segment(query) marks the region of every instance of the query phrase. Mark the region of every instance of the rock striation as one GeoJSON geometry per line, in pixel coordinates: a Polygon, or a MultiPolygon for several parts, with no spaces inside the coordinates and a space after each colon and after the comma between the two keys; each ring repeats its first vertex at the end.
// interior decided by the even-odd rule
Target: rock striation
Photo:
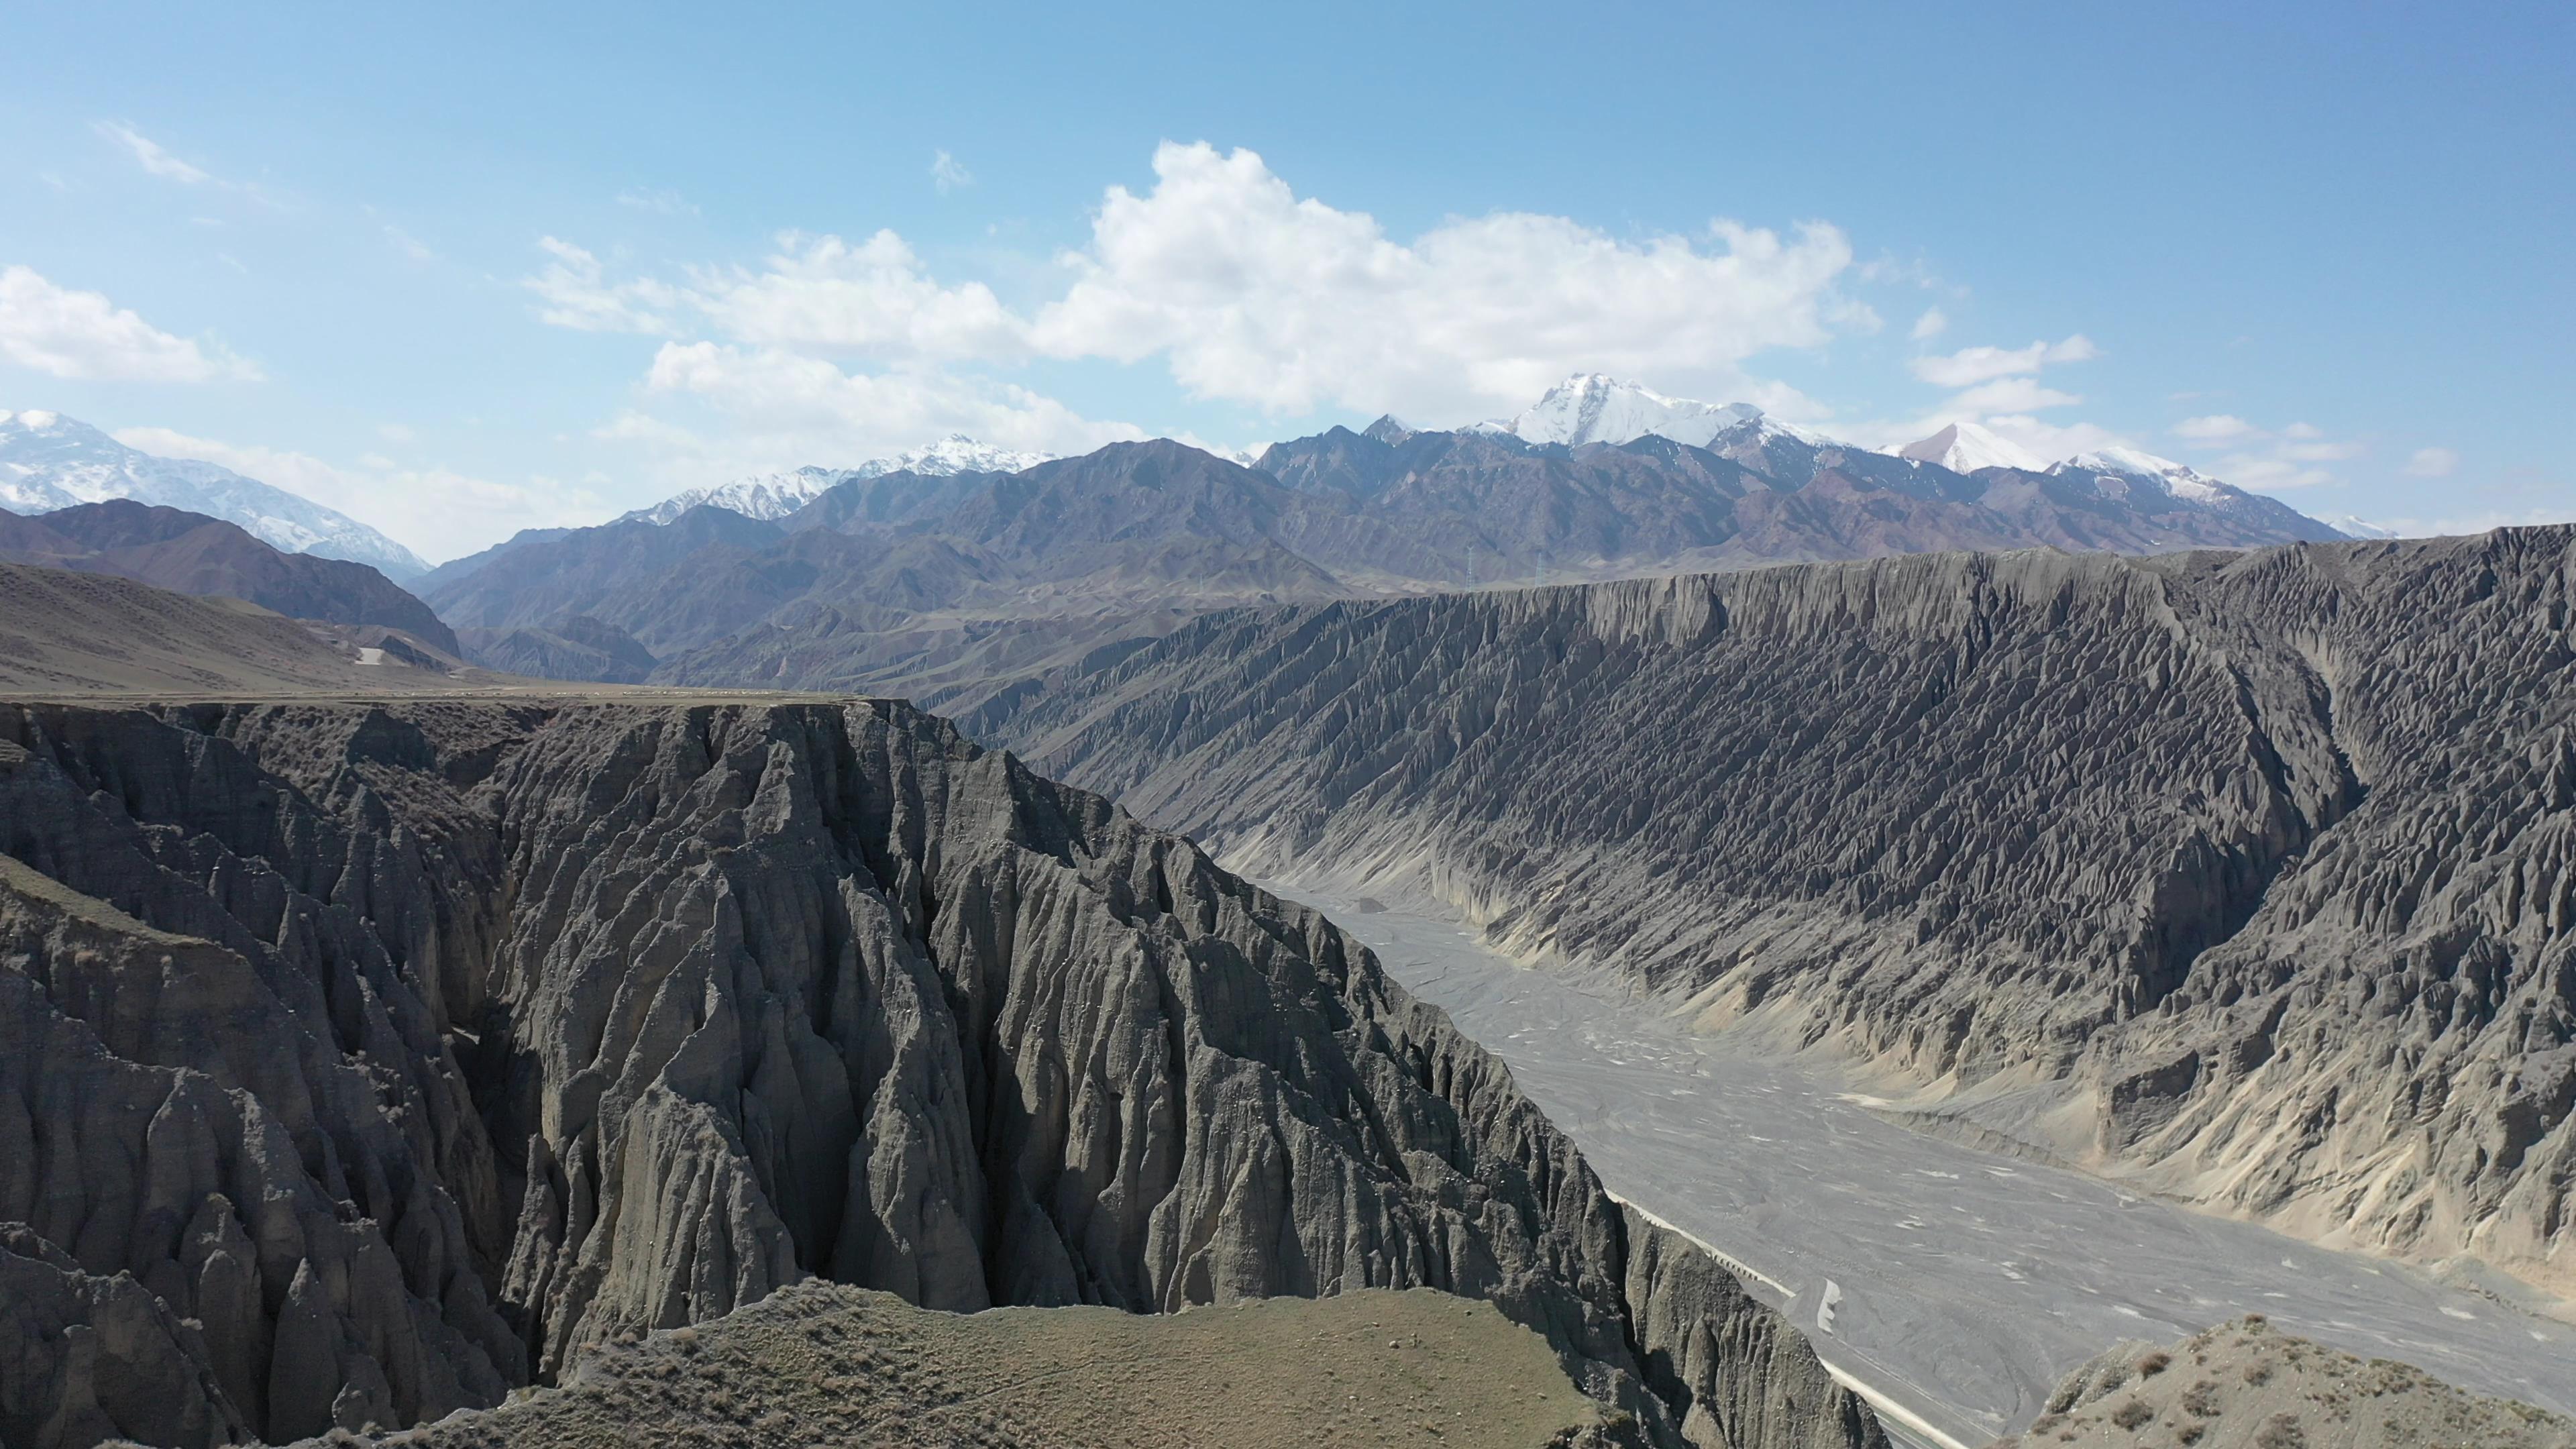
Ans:
{"type": "Polygon", "coordinates": [[[1261,874],[1418,887],[1451,901],[1524,956],[1632,973],[1701,1022],[1858,1052],[1896,1080],[1915,1124],[2040,1153],[2332,1243],[2435,1259],[2469,1252],[2562,1295],[2576,1283],[2576,632],[2576,530],[2557,526],[2435,541],[2310,544],[2240,555],[1944,555],[1541,590],[1218,614],[997,698],[966,725],[1261,874]]]}
{"type": "Polygon", "coordinates": [[[1146,1313],[1271,1296],[1424,1286],[1487,1301],[1543,1338],[1573,1380],[1668,1445],[1883,1445],[1877,1425],[1790,1329],[1679,1240],[1625,1214],[1496,1062],[1385,978],[1367,951],[1324,920],[1220,872],[1200,850],[896,703],[552,704],[429,699],[386,705],[0,706],[0,1441],[51,1449],[111,1435],[186,1446],[424,1422],[567,1373],[587,1345],[714,1319],[811,1277],[887,1291],[923,1308],[1093,1304],[1146,1313]]]}

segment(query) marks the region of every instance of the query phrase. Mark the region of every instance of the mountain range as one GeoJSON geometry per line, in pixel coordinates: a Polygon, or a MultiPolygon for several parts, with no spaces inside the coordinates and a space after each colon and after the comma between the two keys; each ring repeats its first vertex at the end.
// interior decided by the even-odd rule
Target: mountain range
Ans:
{"type": "Polygon", "coordinates": [[[687,490],[651,507],[622,514],[619,521],[635,519],[667,524],[691,508],[708,504],[757,519],[781,519],[839,485],[905,471],[926,478],[963,474],[1015,472],[1049,460],[1056,455],[994,447],[956,433],[926,446],[845,469],[806,466],[790,472],[760,475],[724,484],[687,490]]]}
{"type": "Polygon", "coordinates": [[[310,554],[283,552],[232,523],[201,514],[124,499],[65,507],[33,518],[0,509],[0,561],[118,576],[184,594],[239,599],[291,618],[350,625],[375,625],[405,631],[450,654],[460,652],[458,640],[431,608],[367,564],[310,554]]]}
{"type": "Polygon", "coordinates": [[[533,533],[431,572],[420,588],[483,663],[598,678],[893,692],[953,704],[1110,644],[1154,636],[1207,609],[1960,549],[2044,546],[2137,553],[2338,538],[2296,511],[2144,454],[2094,454],[2041,469],[1951,466],[1842,444],[1744,407],[1692,404],[1598,377],[1574,378],[1507,425],[1420,431],[1393,419],[1269,445],[1250,467],[1168,440],[1121,444],[1004,473],[965,464],[1010,461],[954,442],[933,468],[814,470],[729,493],[743,509],[680,499],[602,527],[533,533]]]}
{"type": "Polygon", "coordinates": [[[405,546],[335,510],[205,461],[157,457],[126,445],[91,426],[48,410],[0,411],[0,507],[28,516],[121,497],[231,522],[284,551],[366,563],[399,582],[424,574],[429,566],[405,546]]]}

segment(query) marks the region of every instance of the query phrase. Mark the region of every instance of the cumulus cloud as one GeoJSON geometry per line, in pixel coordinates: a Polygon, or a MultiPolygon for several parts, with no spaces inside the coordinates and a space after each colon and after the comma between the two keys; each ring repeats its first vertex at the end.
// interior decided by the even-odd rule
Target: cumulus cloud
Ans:
{"type": "Polygon", "coordinates": [[[700,271],[685,292],[689,302],[713,327],[735,341],[889,360],[1015,360],[1028,354],[1027,329],[982,282],[947,287],[931,277],[908,245],[892,230],[881,230],[857,245],[836,236],[786,234],[763,270],[700,271]]]}
{"type": "Polygon", "coordinates": [[[1947,315],[1938,307],[1927,308],[1917,319],[1909,332],[1913,341],[1925,341],[1940,334],[1948,328],[1947,315]]]}
{"type": "Polygon", "coordinates": [[[203,185],[216,180],[210,173],[173,155],[163,147],[127,124],[101,121],[95,124],[95,130],[125,150],[147,174],[188,185],[203,185]]]}
{"type": "Polygon", "coordinates": [[[2436,446],[2416,450],[2410,457],[2404,471],[2411,476],[2430,478],[2447,477],[2456,471],[2459,461],[2458,455],[2452,450],[2436,446]]]}
{"type": "Polygon", "coordinates": [[[1191,393],[1296,414],[1327,402],[1450,423],[1519,406],[1573,370],[1594,369],[1688,385],[1694,377],[1727,387],[1743,360],[1770,347],[1813,347],[1829,340],[1834,281],[1851,265],[1851,246],[1837,227],[1809,222],[1789,236],[1720,219],[1698,237],[1667,235],[1626,242],[1562,217],[1513,212],[1447,221],[1407,243],[1390,238],[1375,218],[1298,196],[1252,151],[1165,143],[1154,155],[1155,187],[1142,195],[1113,186],[1095,219],[1090,246],[1066,258],[1077,280],[1036,318],[1032,339],[1048,355],[1137,361],[1160,356],[1191,393]]]}
{"type": "Polygon", "coordinates": [[[929,171],[936,190],[942,194],[972,186],[975,179],[971,172],[943,148],[935,151],[929,171]]]}
{"type": "Polygon", "coordinates": [[[0,270],[0,359],[65,379],[184,382],[224,379],[257,381],[261,375],[255,366],[216,345],[179,337],[154,327],[130,309],[118,308],[103,294],[60,287],[26,266],[14,265],[0,270]]]}
{"type": "Polygon", "coordinates": [[[674,282],[612,279],[592,252],[548,237],[552,263],[528,283],[555,324],[680,337],[699,331],[749,347],[893,364],[1011,364],[1037,358],[1162,362],[1192,394],[1296,414],[1327,404],[1399,412],[1434,426],[1515,410],[1573,370],[1600,370],[1653,378],[1661,386],[1805,407],[1793,391],[1746,378],[1739,364],[1766,348],[1819,346],[1841,331],[1874,329],[1877,314],[1834,290],[1852,255],[1841,231],[1817,222],[1784,234],[1717,220],[1700,235],[1622,240],[1562,217],[1512,213],[1448,221],[1406,242],[1390,237],[1374,218],[1299,196],[1252,151],[1167,143],[1154,153],[1155,185],[1146,192],[1109,188],[1085,244],[1059,258],[1068,278],[1058,295],[1025,312],[1010,309],[982,282],[943,283],[894,232],[860,240],[788,234],[760,268],[696,268],[674,282]]]}
{"type": "Polygon", "coordinates": [[[1989,346],[1970,347],[1951,354],[1917,358],[1909,365],[1916,377],[1944,388],[1963,388],[2006,377],[2039,373],[2046,365],[2089,360],[2099,354],[2088,338],[2078,333],[2056,343],[2035,342],[2024,348],[2008,349],[1989,346]]]}
{"type": "Polygon", "coordinates": [[[398,540],[434,561],[460,556],[498,541],[523,528],[593,524],[609,509],[595,490],[537,475],[517,485],[444,468],[407,469],[370,454],[355,467],[343,467],[303,452],[225,442],[156,427],[118,429],[115,436],[127,445],[156,455],[209,461],[348,514],[398,540]]]}

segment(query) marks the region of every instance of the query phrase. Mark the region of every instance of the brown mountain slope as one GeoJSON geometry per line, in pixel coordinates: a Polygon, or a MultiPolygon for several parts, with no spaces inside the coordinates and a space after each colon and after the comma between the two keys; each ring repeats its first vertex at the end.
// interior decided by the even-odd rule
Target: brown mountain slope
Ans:
{"type": "Polygon", "coordinates": [[[117,576],[186,594],[237,598],[292,618],[399,629],[449,654],[459,653],[455,636],[429,607],[368,565],[278,550],[231,523],[193,513],[121,499],[66,508],[32,519],[0,514],[0,561],[50,566],[117,576]]]}
{"type": "Polygon", "coordinates": [[[393,691],[449,686],[444,661],[409,646],[395,630],[315,627],[228,597],[193,597],[107,575],[0,563],[0,694],[22,698],[109,695],[164,697],[225,693],[257,695],[308,690],[393,691]]]}

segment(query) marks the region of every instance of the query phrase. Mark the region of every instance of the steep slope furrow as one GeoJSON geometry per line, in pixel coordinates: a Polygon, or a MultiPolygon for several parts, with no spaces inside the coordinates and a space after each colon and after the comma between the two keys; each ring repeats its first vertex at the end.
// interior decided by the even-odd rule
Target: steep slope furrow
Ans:
{"type": "Polygon", "coordinates": [[[1835,1042],[1912,1081],[1923,1124],[2008,1141],[2337,1243],[2441,1258],[2467,1249],[2559,1291],[2576,1290],[2566,1228],[2576,1176],[2576,1012],[2566,891],[2576,665],[2568,629],[2576,531],[2551,527],[2424,543],[2330,544],[2141,560],[2037,554],[1943,556],[1210,617],[967,715],[966,725],[1265,876],[1441,896],[1522,956],[1632,973],[1710,1028],[1755,1027],[1797,1046],[1835,1042]]]}
{"type": "Polygon", "coordinates": [[[50,1449],[115,1433],[190,1445],[429,1419],[563,1372],[589,1344],[716,1317],[811,1275],[892,1291],[927,1308],[1099,1303],[1144,1313],[1251,1297],[1427,1286],[1487,1299],[1543,1335],[1578,1381],[1671,1444],[1875,1445],[1877,1427],[1787,1327],[1717,1272],[1634,1265],[1689,1250],[1623,1218],[1580,1159],[1487,1058],[1330,924],[1219,872],[1202,852],[896,704],[509,707],[430,703],[416,706],[216,706],[128,711],[0,706],[0,1149],[0,1260],[26,1332],[0,1364],[0,1438],[50,1449]]]}

